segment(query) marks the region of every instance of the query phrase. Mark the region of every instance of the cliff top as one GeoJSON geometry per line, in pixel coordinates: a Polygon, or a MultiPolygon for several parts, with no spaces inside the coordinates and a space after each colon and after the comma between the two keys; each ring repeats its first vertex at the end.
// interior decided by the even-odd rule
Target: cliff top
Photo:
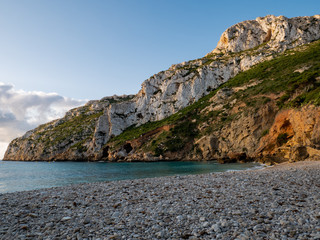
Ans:
{"type": "Polygon", "coordinates": [[[222,35],[215,49],[210,53],[239,52],[254,48],[264,44],[266,48],[275,49],[285,49],[294,47],[306,43],[310,41],[310,35],[307,31],[318,32],[313,40],[319,39],[319,26],[317,22],[320,18],[320,15],[288,18],[281,16],[268,15],[264,17],[259,17],[254,20],[249,20],[238,23],[228,28],[222,35]]]}

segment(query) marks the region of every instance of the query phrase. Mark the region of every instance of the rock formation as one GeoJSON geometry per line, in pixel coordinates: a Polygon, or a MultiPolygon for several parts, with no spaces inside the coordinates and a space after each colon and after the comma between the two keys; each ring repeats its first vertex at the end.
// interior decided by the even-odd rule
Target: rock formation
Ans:
{"type": "MultiPolygon", "coordinates": [[[[110,159],[110,154],[106,145],[109,140],[120,134],[129,127],[138,126],[150,122],[158,121],[174,114],[197,101],[239,73],[244,71],[261,62],[275,58],[286,50],[312,42],[320,38],[320,15],[308,17],[298,17],[289,19],[282,16],[277,17],[270,15],[265,17],[239,23],[229,28],[223,33],[217,46],[213,51],[202,58],[173,65],[167,70],[154,75],[142,83],[141,89],[136,96],[107,97],[97,101],[91,101],[82,107],[69,111],[64,118],[48,123],[28,132],[20,138],[13,140],[7,149],[4,159],[9,160],[91,160],[110,159]]],[[[273,118],[276,114],[274,108],[260,109],[257,114],[261,121],[272,125],[273,118]],[[268,112],[268,118],[262,117],[268,112]]],[[[203,142],[211,147],[216,140],[209,135],[197,140],[200,146],[203,142]]],[[[247,121],[250,126],[254,126],[257,119],[247,116],[247,121]]],[[[256,145],[254,137],[249,137],[241,143],[246,146],[245,141],[256,145]]],[[[221,141],[217,147],[221,150],[231,146],[225,145],[221,141]]],[[[116,154],[123,157],[127,156],[127,152],[123,149],[116,154]]],[[[205,158],[206,154],[204,146],[202,150],[205,158]]],[[[210,158],[219,156],[210,154],[210,158]]],[[[235,128],[240,130],[238,126],[231,126],[235,128]]],[[[246,134],[251,135],[250,130],[246,134]]],[[[230,141],[234,138],[230,135],[230,141]]],[[[242,146],[234,146],[235,149],[242,146]]]]}
{"type": "Polygon", "coordinates": [[[320,107],[306,106],[299,110],[293,109],[289,109],[279,112],[276,117],[267,135],[262,138],[260,142],[260,145],[257,151],[263,156],[265,155],[270,158],[270,154],[273,158],[281,156],[286,159],[290,159],[292,161],[296,161],[303,160],[309,157],[312,158],[320,158],[320,107]]]}
{"type": "Polygon", "coordinates": [[[229,28],[223,33],[217,47],[211,53],[230,52],[240,52],[257,47],[262,44],[266,44],[270,50],[281,51],[319,39],[319,23],[320,15],[316,15],[311,17],[297,17],[289,19],[283,16],[276,17],[271,15],[262,18],[259,17],[255,20],[244,21],[229,28]]]}

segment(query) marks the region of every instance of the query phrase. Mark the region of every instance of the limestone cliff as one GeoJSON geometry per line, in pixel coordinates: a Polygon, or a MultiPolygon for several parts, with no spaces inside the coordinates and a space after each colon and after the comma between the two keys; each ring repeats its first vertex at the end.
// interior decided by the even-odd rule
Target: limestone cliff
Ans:
{"type": "Polygon", "coordinates": [[[151,161],[162,160],[211,160],[215,159],[224,162],[257,160],[268,163],[302,160],[309,158],[320,159],[320,40],[288,51],[273,59],[256,65],[249,70],[242,72],[195,103],[172,115],[162,120],[127,129],[121,134],[110,140],[105,147],[105,159],[130,161],[139,160],[151,161]]]}
{"type": "Polygon", "coordinates": [[[266,44],[269,50],[278,52],[294,47],[305,44],[311,41],[319,39],[319,22],[320,16],[316,15],[312,17],[297,17],[289,19],[283,16],[276,17],[272,15],[270,15],[263,18],[259,17],[255,20],[244,21],[229,28],[223,33],[217,46],[211,53],[230,52],[240,52],[257,47],[262,44],[266,44]]]}
{"type": "MultiPolygon", "coordinates": [[[[148,159],[152,155],[165,156],[160,146],[157,153],[141,149],[138,143],[132,140],[130,144],[117,142],[115,137],[121,134],[124,130],[164,120],[193,104],[233,77],[259,63],[275,58],[289,49],[312,42],[320,38],[320,15],[309,17],[290,18],[269,16],[239,23],[227,29],[223,34],[216,48],[204,57],[199,59],[173,65],[167,70],[156,74],[144,81],[138,94],[134,96],[111,97],[89,102],[86,106],[69,111],[64,118],[46,124],[26,133],[23,137],[13,140],[9,146],[4,158],[8,160],[99,160],[103,159],[114,160],[127,158],[128,153],[132,154],[130,159],[148,159]],[[135,150],[144,156],[135,155],[135,150]],[[135,143],[137,149],[132,148],[135,143]]],[[[201,138],[186,136],[190,141],[184,146],[195,149],[194,144],[199,145],[207,139],[217,147],[214,154],[210,153],[210,158],[217,157],[223,158],[225,154],[220,150],[225,148],[229,149],[230,145],[218,140],[210,134],[206,134],[201,138]]],[[[252,132],[246,131],[249,137],[239,145],[234,145],[234,150],[248,145],[244,142],[256,141],[256,138],[251,136],[252,132]]],[[[278,109],[269,107],[272,113],[268,119],[259,119],[269,127],[278,109]]],[[[169,151],[167,158],[175,158],[186,157],[177,151],[169,151]]],[[[253,122],[247,126],[253,126],[257,120],[250,113],[247,120],[253,122]]],[[[206,157],[206,151],[200,147],[196,151],[202,151],[201,157],[206,157]]],[[[188,154],[189,158],[199,158],[199,154],[188,154]]],[[[236,90],[230,87],[230,94],[233,95],[236,90]]],[[[257,118],[266,110],[260,109],[257,118]]],[[[212,99],[214,104],[222,99],[212,99]]],[[[218,134],[226,134],[222,128],[218,134]]],[[[161,135],[163,131],[155,131],[157,135],[161,135]]],[[[189,127],[194,127],[192,120],[189,127]]],[[[172,146],[176,145],[173,137],[172,146]]],[[[151,134],[147,139],[156,136],[151,134]]],[[[232,126],[240,130],[238,125],[232,126]]],[[[204,115],[209,112],[203,110],[204,115]]],[[[141,129],[141,134],[145,134],[141,129]]],[[[238,137],[238,133],[233,133],[238,137]]],[[[233,140],[232,135],[229,140],[233,140]]],[[[251,143],[255,145],[259,143],[251,143]]]]}

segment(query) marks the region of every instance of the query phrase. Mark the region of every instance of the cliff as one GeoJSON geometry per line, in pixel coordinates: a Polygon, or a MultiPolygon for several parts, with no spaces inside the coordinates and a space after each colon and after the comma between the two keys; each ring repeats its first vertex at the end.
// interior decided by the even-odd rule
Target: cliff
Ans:
{"type": "MultiPolygon", "coordinates": [[[[299,148],[295,145],[308,146],[314,155],[318,147],[318,140],[307,135],[302,142],[297,138],[273,126],[275,120],[283,109],[293,107],[288,103],[295,102],[297,106],[288,116],[292,116],[302,111],[318,112],[319,84],[318,54],[318,43],[307,44],[320,39],[320,15],[292,18],[269,16],[236,24],[225,31],[215,49],[202,58],[173,65],[167,70],[154,75],[142,83],[141,89],[136,96],[109,97],[96,101],[91,101],[82,107],[69,111],[64,118],[43,125],[26,133],[23,137],[12,140],[3,159],[10,160],[147,160],[172,159],[247,159],[251,157],[270,158],[277,155],[283,157],[289,154],[285,151],[278,153],[279,144],[274,144],[276,134],[286,134],[286,146],[291,143],[292,147],[299,148]],[[279,88],[288,83],[295,85],[294,91],[279,88]],[[295,75],[307,80],[302,90],[295,75]],[[253,108],[250,104],[254,102],[264,103],[253,108]],[[283,72],[280,81],[275,81],[279,72],[283,72]],[[303,99],[303,95],[308,95],[308,99],[296,100],[297,96],[303,99]],[[268,129],[269,133],[262,138],[261,134],[268,129]],[[269,65],[261,72],[263,64],[269,65]],[[260,89],[260,92],[250,92],[254,89],[260,89]],[[290,82],[284,76],[296,81],[290,82]],[[260,102],[260,98],[264,98],[266,102],[260,102]],[[308,94],[315,92],[310,98],[308,94]],[[274,134],[270,137],[271,129],[274,134]],[[261,141],[266,138],[263,145],[261,141]],[[269,77],[275,75],[274,79],[269,77]]],[[[311,133],[319,133],[319,115],[315,115],[315,123],[309,126],[311,133]]]]}

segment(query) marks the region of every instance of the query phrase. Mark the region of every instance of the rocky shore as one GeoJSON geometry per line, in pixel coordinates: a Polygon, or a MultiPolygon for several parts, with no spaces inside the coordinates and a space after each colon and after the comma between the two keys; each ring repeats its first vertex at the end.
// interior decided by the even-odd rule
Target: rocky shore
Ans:
{"type": "Polygon", "coordinates": [[[155,239],[320,239],[320,161],[306,161],[308,162],[286,163],[263,169],[200,175],[182,176],[74,185],[72,186],[4,194],[0,194],[0,239],[155,239]]]}

